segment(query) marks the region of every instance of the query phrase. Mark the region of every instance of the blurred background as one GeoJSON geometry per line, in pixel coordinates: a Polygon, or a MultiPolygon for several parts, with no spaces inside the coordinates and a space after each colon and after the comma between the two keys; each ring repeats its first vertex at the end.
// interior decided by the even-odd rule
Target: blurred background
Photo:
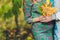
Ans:
{"type": "Polygon", "coordinates": [[[0,0],[0,40],[33,40],[33,38],[31,30],[31,25],[26,23],[24,19],[23,5],[23,0],[0,0]]]}

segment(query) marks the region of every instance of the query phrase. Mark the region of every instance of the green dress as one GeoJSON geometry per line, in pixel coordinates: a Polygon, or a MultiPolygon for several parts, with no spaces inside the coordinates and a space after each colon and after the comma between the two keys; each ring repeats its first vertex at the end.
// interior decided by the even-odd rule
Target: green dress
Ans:
{"type": "Polygon", "coordinates": [[[45,4],[45,0],[41,0],[40,2],[33,5],[32,4],[30,1],[31,0],[25,0],[24,11],[25,19],[27,22],[28,23],[33,24],[31,25],[32,27],[32,31],[34,38],[34,40],[53,40],[53,22],[44,23],[40,22],[37,22],[33,23],[32,19],[37,17],[41,16],[38,11],[38,5],[42,5],[43,1],[45,4]]]}

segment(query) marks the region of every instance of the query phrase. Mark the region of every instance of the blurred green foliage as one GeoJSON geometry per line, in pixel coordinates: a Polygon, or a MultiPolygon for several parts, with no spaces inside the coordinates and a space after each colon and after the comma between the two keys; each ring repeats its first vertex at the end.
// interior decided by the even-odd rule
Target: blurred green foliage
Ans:
{"type": "MultiPolygon", "coordinates": [[[[23,1],[21,0],[0,0],[0,40],[6,40],[6,35],[4,35],[4,31],[7,30],[12,30],[13,32],[13,29],[18,28],[23,28],[21,29],[28,28],[29,28],[30,30],[31,26],[25,22],[24,18],[24,14],[22,6],[24,5],[22,5],[23,1]]],[[[30,36],[25,39],[27,40],[31,39],[32,40],[31,35],[31,33],[29,34],[30,36]]],[[[24,31],[25,31],[25,30],[24,29],[24,31]]],[[[20,31],[20,33],[21,33],[21,32],[20,31]]],[[[22,31],[22,33],[23,33],[23,32],[22,31]]]]}

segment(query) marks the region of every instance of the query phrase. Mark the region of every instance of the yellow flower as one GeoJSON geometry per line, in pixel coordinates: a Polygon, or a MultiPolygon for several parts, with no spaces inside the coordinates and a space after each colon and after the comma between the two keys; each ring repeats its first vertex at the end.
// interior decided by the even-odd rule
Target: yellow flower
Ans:
{"type": "Polygon", "coordinates": [[[47,5],[48,4],[44,4],[40,7],[42,8],[42,12],[43,16],[49,16],[56,12],[56,8],[55,7],[51,7],[51,4],[47,5]]]}

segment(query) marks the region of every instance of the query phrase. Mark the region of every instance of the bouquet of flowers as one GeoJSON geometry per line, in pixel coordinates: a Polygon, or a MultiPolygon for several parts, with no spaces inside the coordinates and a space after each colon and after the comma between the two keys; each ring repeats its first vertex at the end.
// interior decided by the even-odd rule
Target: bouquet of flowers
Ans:
{"type": "Polygon", "coordinates": [[[44,16],[49,16],[56,12],[56,8],[51,6],[51,5],[50,1],[46,0],[46,3],[41,6],[38,6],[38,10],[40,14],[42,14],[44,16]]]}

